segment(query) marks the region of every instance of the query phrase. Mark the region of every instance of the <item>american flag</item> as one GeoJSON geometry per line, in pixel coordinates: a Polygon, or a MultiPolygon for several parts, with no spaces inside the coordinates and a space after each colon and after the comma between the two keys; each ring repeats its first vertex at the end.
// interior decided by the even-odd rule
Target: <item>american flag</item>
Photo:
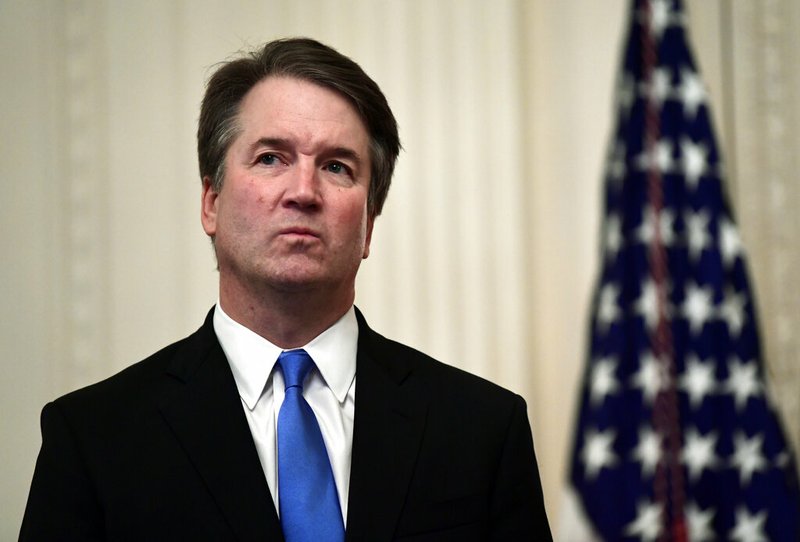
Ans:
{"type": "Polygon", "coordinates": [[[634,0],[617,99],[618,117],[605,177],[601,275],[593,304],[589,358],[584,379],[569,479],[597,536],[605,540],[668,540],[760,542],[800,540],[800,505],[795,464],[768,394],[759,342],[754,300],[747,274],[743,249],[724,190],[719,150],[713,134],[708,98],[688,46],[687,21],[681,0],[634,0]]]}

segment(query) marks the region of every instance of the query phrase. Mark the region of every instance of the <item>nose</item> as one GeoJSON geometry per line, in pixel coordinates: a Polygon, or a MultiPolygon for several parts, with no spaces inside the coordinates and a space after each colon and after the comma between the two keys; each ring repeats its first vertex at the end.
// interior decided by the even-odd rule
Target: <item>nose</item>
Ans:
{"type": "Polygon", "coordinates": [[[284,206],[293,207],[304,209],[315,209],[319,207],[321,203],[320,185],[317,168],[313,163],[307,163],[299,162],[294,169],[293,173],[290,177],[284,195],[284,206]]]}

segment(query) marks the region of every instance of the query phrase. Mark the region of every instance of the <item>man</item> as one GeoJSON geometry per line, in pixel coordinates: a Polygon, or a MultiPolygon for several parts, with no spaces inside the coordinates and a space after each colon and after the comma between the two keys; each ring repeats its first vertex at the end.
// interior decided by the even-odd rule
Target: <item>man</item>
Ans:
{"type": "Polygon", "coordinates": [[[202,183],[201,223],[214,244],[219,270],[219,301],[198,331],[111,378],[47,404],[42,414],[42,443],[21,532],[21,540],[381,540],[550,540],[550,536],[524,400],[520,397],[376,334],[353,305],[355,277],[361,260],[368,255],[373,226],[385,200],[400,145],[394,118],[379,87],[353,61],[311,39],[273,41],[259,51],[221,66],[211,78],[202,104],[198,133],[198,150],[202,183]]]}

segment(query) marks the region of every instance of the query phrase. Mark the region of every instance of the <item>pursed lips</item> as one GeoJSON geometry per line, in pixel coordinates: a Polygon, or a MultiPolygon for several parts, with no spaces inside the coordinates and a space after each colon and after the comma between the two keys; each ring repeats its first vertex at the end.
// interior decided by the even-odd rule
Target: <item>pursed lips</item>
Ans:
{"type": "Polygon", "coordinates": [[[309,228],[301,227],[291,227],[280,230],[279,234],[281,235],[296,236],[316,239],[320,238],[320,234],[316,231],[309,228]]]}

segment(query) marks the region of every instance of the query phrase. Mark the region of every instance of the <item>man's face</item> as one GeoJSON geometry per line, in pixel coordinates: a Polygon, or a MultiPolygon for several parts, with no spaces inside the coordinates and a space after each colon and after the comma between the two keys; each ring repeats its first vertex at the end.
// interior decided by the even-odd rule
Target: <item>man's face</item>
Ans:
{"type": "Polygon", "coordinates": [[[361,259],[367,257],[373,222],[367,212],[367,197],[370,174],[369,137],[363,122],[347,100],[333,91],[306,81],[283,77],[269,77],[253,87],[243,99],[239,114],[240,133],[227,151],[224,183],[219,193],[213,190],[208,179],[204,179],[202,222],[205,232],[214,238],[220,274],[221,294],[225,289],[242,294],[261,291],[264,287],[284,292],[323,288],[353,296],[355,278],[361,259]]]}

